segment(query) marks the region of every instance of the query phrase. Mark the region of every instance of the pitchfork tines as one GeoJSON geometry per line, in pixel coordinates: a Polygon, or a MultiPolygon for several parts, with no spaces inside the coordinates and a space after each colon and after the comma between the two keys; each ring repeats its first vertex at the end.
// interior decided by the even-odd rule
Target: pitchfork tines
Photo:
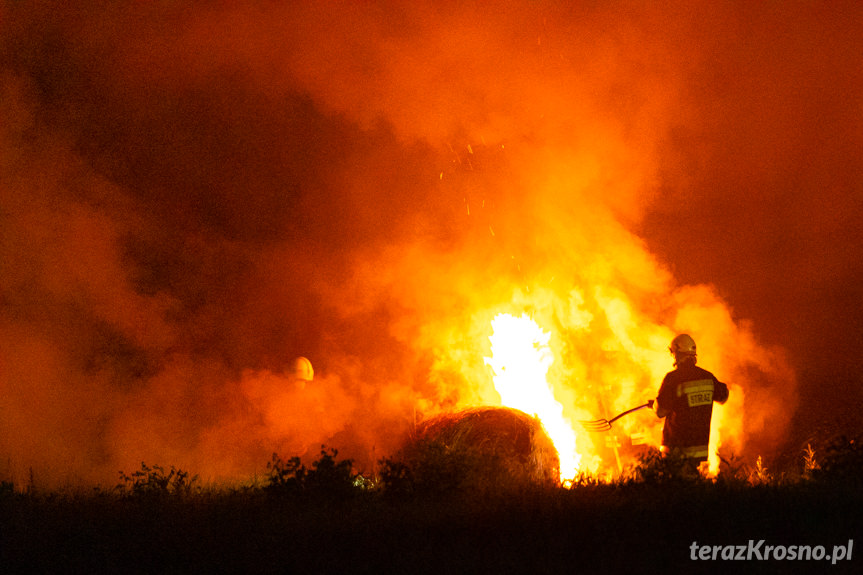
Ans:
{"type": "Polygon", "coordinates": [[[644,408],[653,407],[653,400],[651,400],[646,403],[625,411],[610,419],[601,419],[589,421],[579,421],[579,422],[587,432],[604,432],[612,429],[612,423],[618,419],[624,416],[644,408]]]}

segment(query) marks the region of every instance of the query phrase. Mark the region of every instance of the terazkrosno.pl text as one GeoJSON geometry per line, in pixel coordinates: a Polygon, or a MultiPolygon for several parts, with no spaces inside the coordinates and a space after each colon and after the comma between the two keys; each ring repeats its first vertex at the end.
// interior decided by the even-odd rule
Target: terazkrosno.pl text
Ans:
{"type": "Polygon", "coordinates": [[[831,552],[823,545],[774,545],[768,544],[763,540],[749,540],[747,544],[741,545],[718,545],[700,544],[694,540],[690,546],[690,559],[696,561],[765,561],[769,560],[782,561],[829,561],[834,565],[840,561],[850,561],[852,557],[853,545],[853,539],[849,539],[847,544],[834,545],[831,552]]]}

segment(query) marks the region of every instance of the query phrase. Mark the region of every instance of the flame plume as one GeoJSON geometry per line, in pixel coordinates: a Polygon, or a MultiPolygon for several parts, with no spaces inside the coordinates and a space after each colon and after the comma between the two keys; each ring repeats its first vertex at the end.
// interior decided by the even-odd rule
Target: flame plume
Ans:
{"type": "Polygon", "coordinates": [[[544,331],[527,314],[517,317],[507,314],[498,314],[492,322],[493,333],[490,337],[492,348],[492,357],[483,359],[494,371],[494,386],[500,395],[502,405],[515,408],[538,417],[555,445],[560,459],[560,481],[573,478],[578,469],[580,457],[576,450],[576,438],[572,427],[563,415],[563,406],[555,398],[546,378],[549,368],[554,360],[549,344],[550,333],[544,331]]]}

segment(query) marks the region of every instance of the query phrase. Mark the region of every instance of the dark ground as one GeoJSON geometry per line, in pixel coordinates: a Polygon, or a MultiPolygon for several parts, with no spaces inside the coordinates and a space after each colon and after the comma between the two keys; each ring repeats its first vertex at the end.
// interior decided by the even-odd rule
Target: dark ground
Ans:
{"type": "Polygon", "coordinates": [[[590,485],[567,490],[523,492],[505,498],[457,496],[387,498],[368,493],[342,501],[320,498],[274,497],[261,492],[201,494],[190,497],[40,496],[6,493],[0,505],[0,559],[5,573],[39,572],[102,573],[585,573],[688,572],[860,573],[863,568],[863,491],[856,483],[799,482],[785,486],[653,485],[590,485]],[[830,561],[691,561],[690,545],[747,545],[750,540],[766,540],[764,545],[824,545],[828,554],[853,538],[852,558],[833,565],[830,561]]]}

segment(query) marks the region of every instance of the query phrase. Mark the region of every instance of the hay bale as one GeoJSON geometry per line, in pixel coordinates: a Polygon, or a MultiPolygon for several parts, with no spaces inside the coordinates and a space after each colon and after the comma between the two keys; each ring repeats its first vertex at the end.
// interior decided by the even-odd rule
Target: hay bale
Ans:
{"type": "Polygon", "coordinates": [[[479,407],[439,415],[421,422],[403,450],[404,462],[413,469],[419,481],[432,488],[435,482],[442,484],[444,489],[453,488],[491,490],[504,490],[511,487],[519,488],[527,484],[555,485],[559,480],[559,460],[557,452],[539,420],[515,409],[503,407],[479,407]]]}

